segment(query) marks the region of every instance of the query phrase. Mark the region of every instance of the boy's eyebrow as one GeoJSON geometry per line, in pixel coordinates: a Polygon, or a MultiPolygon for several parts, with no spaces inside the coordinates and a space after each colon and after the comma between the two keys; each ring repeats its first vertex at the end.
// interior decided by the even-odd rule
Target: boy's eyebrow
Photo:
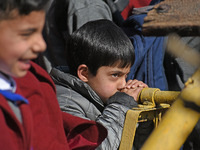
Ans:
{"type": "Polygon", "coordinates": [[[130,71],[126,72],[125,72],[118,70],[112,70],[111,73],[126,74],[130,73],[130,71]]]}
{"type": "Polygon", "coordinates": [[[111,71],[111,73],[119,73],[117,74],[122,73],[124,72],[121,71],[111,71]]]}

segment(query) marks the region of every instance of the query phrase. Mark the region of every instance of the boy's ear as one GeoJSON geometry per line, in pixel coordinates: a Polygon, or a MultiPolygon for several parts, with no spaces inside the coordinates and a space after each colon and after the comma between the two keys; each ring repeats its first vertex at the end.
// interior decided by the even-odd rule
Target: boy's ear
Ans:
{"type": "Polygon", "coordinates": [[[88,82],[88,70],[89,72],[87,65],[83,64],[79,65],[79,66],[77,70],[77,74],[80,80],[85,81],[83,82],[88,82]]]}

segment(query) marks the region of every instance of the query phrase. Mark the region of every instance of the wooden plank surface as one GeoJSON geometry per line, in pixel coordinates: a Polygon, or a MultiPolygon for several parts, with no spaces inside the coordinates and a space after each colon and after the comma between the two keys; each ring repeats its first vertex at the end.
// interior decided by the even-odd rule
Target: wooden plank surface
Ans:
{"type": "Polygon", "coordinates": [[[180,35],[183,36],[200,36],[200,0],[166,0],[156,5],[155,6],[152,10],[148,12],[147,17],[145,17],[142,31],[144,35],[149,36],[161,36],[166,35],[170,33],[175,32],[180,35]]]}

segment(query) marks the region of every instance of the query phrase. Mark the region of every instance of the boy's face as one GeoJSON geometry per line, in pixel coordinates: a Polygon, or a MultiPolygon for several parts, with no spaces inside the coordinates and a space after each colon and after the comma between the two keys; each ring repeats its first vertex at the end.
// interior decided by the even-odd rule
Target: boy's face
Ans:
{"type": "Polygon", "coordinates": [[[100,97],[104,103],[106,103],[107,99],[113,95],[118,91],[119,91],[123,89],[126,83],[126,77],[130,70],[130,67],[123,68],[119,68],[118,66],[103,66],[98,69],[96,76],[94,76],[90,73],[89,72],[88,78],[88,82],[87,82],[91,87],[100,97]]]}
{"type": "Polygon", "coordinates": [[[23,77],[27,72],[30,67],[30,60],[33,59],[37,58],[38,54],[46,49],[46,45],[44,41],[41,33],[44,25],[45,13],[46,12],[40,11],[33,11],[28,15],[24,16],[20,16],[18,15],[14,18],[13,19],[5,20],[0,21],[0,71],[8,75],[16,77],[23,77]]]}

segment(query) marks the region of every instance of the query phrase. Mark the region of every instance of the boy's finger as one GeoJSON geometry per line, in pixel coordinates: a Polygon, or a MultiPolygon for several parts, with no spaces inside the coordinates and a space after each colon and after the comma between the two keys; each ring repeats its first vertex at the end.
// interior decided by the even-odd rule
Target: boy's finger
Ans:
{"type": "Polygon", "coordinates": [[[134,84],[137,84],[138,80],[134,79],[135,80],[129,80],[125,86],[125,87],[129,89],[130,88],[134,88],[138,86],[134,84]]]}
{"type": "Polygon", "coordinates": [[[139,87],[139,85],[142,85],[144,83],[141,81],[136,81],[138,82],[134,82],[131,86],[132,88],[139,87]]]}

